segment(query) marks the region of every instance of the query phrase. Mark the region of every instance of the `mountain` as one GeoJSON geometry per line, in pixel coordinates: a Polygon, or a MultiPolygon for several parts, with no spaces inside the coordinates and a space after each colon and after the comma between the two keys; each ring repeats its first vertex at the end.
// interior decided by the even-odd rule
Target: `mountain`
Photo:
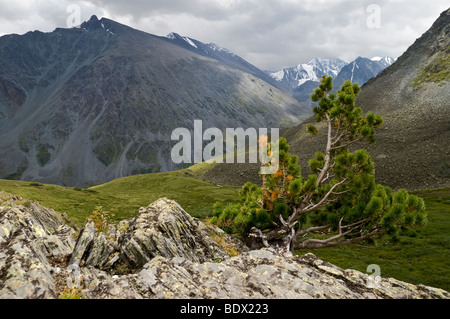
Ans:
{"type": "Polygon", "coordinates": [[[174,44],[196,53],[219,61],[225,64],[255,76],[278,88],[282,88],[277,81],[265,72],[254,66],[233,52],[225,48],[219,46],[213,43],[206,44],[195,39],[180,35],[177,33],[173,32],[165,37],[174,44]]]}
{"type": "Polygon", "coordinates": [[[316,58],[307,63],[301,63],[294,67],[288,68],[275,72],[267,72],[270,76],[280,83],[283,87],[291,92],[305,83],[309,81],[319,82],[323,74],[329,75],[335,78],[343,67],[348,63],[339,59],[332,59],[316,58]]]}
{"type": "Polygon", "coordinates": [[[95,16],[77,28],[66,29],[58,28],[49,33],[29,32],[23,35],[8,35],[0,38],[0,146],[2,153],[0,160],[0,178],[19,179],[74,186],[83,186],[101,183],[123,176],[147,172],[166,171],[180,168],[171,162],[171,132],[178,127],[192,129],[194,120],[203,120],[203,126],[224,129],[228,127],[275,127],[297,123],[309,115],[310,111],[288,95],[232,63],[184,48],[169,39],[142,32],[105,18],[100,20],[95,16]]]}
{"type": "Polygon", "coordinates": [[[368,81],[363,87],[357,101],[366,111],[376,112],[383,116],[385,121],[384,128],[378,133],[377,142],[371,149],[377,163],[377,178],[383,183],[423,189],[450,187],[450,119],[449,115],[450,107],[450,9],[446,9],[434,23],[431,28],[412,44],[404,54],[398,58],[394,64],[387,68],[377,77],[368,81]]]}
{"type": "MultiPolygon", "coordinates": [[[[436,189],[450,187],[450,119],[449,115],[450,101],[450,9],[443,12],[430,29],[412,44],[403,55],[374,78],[367,81],[362,87],[356,103],[365,113],[373,112],[382,116],[384,120],[383,127],[377,131],[375,145],[358,145],[354,148],[366,148],[374,160],[376,170],[375,174],[377,182],[396,189],[405,188],[409,190],[426,189],[436,189]]],[[[298,155],[304,175],[308,175],[308,161],[313,158],[316,151],[325,149],[325,137],[320,135],[312,137],[306,133],[306,124],[314,122],[313,117],[294,128],[287,129],[280,134],[287,138],[292,153],[298,155]]],[[[258,174],[258,165],[242,164],[240,166],[219,164],[205,174],[205,178],[221,184],[243,185],[247,180],[259,184],[261,180],[258,174]]],[[[362,58],[354,65],[363,66],[368,60],[362,58]]],[[[317,87],[314,83],[310,88],[310,92],[317,87]]],[[[358,77],[355,71],[354,76],[354,81],[358,77]]]]}
{"type": "Polygon", "coordinates": [[[361,86],[369,80],[377,75],[387,67],[391,65],[395,61],[389,57],[368,59],[368,58],[359,57],[347,65],[346,65],[341,69],[339,73],[336,77],[334,83],[335,90],[339,89],[343,85],[345,81],[349,80],[353,83],[357,83],[361,86]]]}
{"type": "Polygon", "coordinates": [[[302,63],[293,68],[289,68],[276,72],[268,72],[269,75],[280,83],[281,87],[292,94],[292,96],[305,105],[313,106],[309,96],[318,85],[323,74],[324,75],[331,76],[334,80],[336,90],[341,87],[346,80],[349,80],[362,85],[372,78],[379,74],[383,70],[394,62],[393,58],[387,57],[381,58],[377,57],[370,59],[359,57],[354,61],[348,63],[342,60],[336,59],[328,59],[316,58],[307,63],[302,63]]]}
{"type": "Polygon", "coordinates": [[[370,60],[376,62],[377,62],[385,68],[393,64],[396,61],[393,58],[389,57],[374,57],[370,60]]]}

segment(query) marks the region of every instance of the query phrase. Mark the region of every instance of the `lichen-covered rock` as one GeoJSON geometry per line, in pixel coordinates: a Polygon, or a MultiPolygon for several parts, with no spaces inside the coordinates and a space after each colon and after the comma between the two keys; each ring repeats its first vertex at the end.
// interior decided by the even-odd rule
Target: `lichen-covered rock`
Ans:
{"type": "Polygon", "coordinates": [[[189,215],[180,205],[173,201],[164,198],[158,200],[150,205],[146,208],[141,208],[137,217],[130,221],[129,226],[120,245],[120,259],[128,265],[130,269],[139,269],[156,256],[161,256],[169,258],[178,256],[194,262],[217,261],[221,261],[229,257],[217,243],[209,236],[203,223],[189,215]]]}
{"type": "Polygon", "coordinates": [[[236,299],[335,298],[443,298],[450,299],[450,293],[436,288],[402,282],[392,278],[375,278],[355,270],[345,270],[321,260],[312,254],[307,254],[301,257],[282,255],[271,249],[246,251],[245,247],[221,233],[218,229],[209,227],[189,215],[176,203],[167,199],[161,199],[141,210],[137,217],[122,222],[107,233],[96,233],[93,222],[87,222],[75,246],[72,229],[64,223],[58,214],[35,203],[24,206],[14,199],[8,201],[8,207],[0,206],[0,298],[54,298],[74,294],[86,299],[192,298],[236,299]],[[240,249],[241,255],[230,258],[210,236],[217,234],[240,249]]]}
{"type": "Polygon", "coordinates": [[[129,228],[128,221],[121,221],[118,226],[109,225],[109,230],[106,232],[99,232],[96,230],[94,221],[88,220],[81,231],[76,245],[68,265],[91,266],[104,270],[109,270],[119,258],[120,246],[118,242],[123,236],[125,230],[129,228]]]}
{"type": "Polygon", "coordinates": [[[46,258],[38,247],[28,235],[21,231],[17,231],[10,243],[1,245],[0,260],[0,298],[5,299],[28,299],[53,298],[57,297],[56,289],[51,272],[51,267],[46,258]]]}
{"type": "Polygon", "coordinates": [[[95,237],[95,226],[93,221],[87,221],[79,235],[76,245],[72,253],[71,258],[69,262],[70,265],[74,264],[79,266],[82,261],[83,257],[87,255],[93,244],[95,237]]]}
{"type": "Polygon", "coordinates": [[[362,273],[356,270],[350,269],[344,270],[334,265],[323,261],[314,255],[310,253],[301,257],[300,260],[320,270],[325,274],[328,274],[338,279],[344,280],[347,285],[361,291],[363,296],[370,296],[371,293],[378,298],[397,299],[450,299],[450,293],[442,289],[421,285],[415,285],[397,280],[393,278],[374,277],[368,274],[362,273]]]}
{"type": "Polygon", "coordinates": [[[270,249],[262,249],[248,252],[220,263],[194,263],[179,257],[169,259],[162,257],[157,257],[148,263],[135,277],[131,278],[140,293],[147,298],[206,298],[221,299],[225,298],[238,299],[254,298],[287,299],[333,298],[346,299],[389,298],[450,298],[450,294],[442,289],[409,284],[391,278],[385,279],[380,277],[375,286],[371,289],[371,281],[368,275],[352,270],[344,270],[331,264],[325,263],[312,254],[308,254],[300,258],[282,256],[270,249]]]}
{"type": "Polygon", "coordinates": [[[0,203],[3,208],[3,211],[0,217],[0,244],[9,240],[17,230],[23,230],[29,238],[33,240],[36,245],[40,247],[45,256],[56,258],[63,258],[72,253],[75,243],[74,236],[75,230],[69,226],[60,214],[52,210],[32,201],[25,201],[18,197],[1,192],[0,191],[1,199],[0,203]]]}
{"type": "Polygon", "coordinates": [[[134,275],[121,275],[123,276],[111,275],[92,266],[81,268],[81,272],[83,280],[81,284],[83,288],[81,291],[84,299],[144,299],[131,284],[130,278],[134,275]]]}
{"type": "Polygon", "coordinates": [[[56,289],[51,272],[52,267],[48,259],[63,259],[70,255],[75,244],[73,236],[74,230],[67,226],[59,214],[36,203],[28,202],[27,206],[20,204],[13,204],[20,198],[11,198],[8,207],[0,205],[0,298],[56,298],[56,289]]]}
{"type": "Polygon", "coordinates": [[[137,271],[154,257],[161,256],[170,258],[178,256],[195,262],[216,261],[221,261],[229,257],[221,247],[210,237],[208,228],[200,221],[192,217],[174,201],[164,198],[156,201],[147,207],[139,209],[139,214],[135,217],[120,223],[117,227],[112,226],[108,234],[96,232],[93,221],[88,221],[81,232],[69,264],[76,264],[80,266],[93,266],[103,270],[108,270],[112,269],[119,273],[137,271]]]}

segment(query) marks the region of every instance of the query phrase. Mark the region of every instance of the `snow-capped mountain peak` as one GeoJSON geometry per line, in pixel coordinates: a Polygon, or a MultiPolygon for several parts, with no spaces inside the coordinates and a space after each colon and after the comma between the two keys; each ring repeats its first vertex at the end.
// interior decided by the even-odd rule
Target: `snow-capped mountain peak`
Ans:
{"type": "Polygon", "coordinates": [[[178,34],[178,33],[173,32],[169,34],[166,37],[171,40],[182,40],[189,44],[190,45],[195,48],[197,48],[197,46],[194,42],[193,39],[186,37],[184,37],[178,34]]]}
{"type": "Polygon", "coordinates": [[[343,67],[348,63],[339,59],[330,59],[317,57],[306,63],[301,63],[294,67],[275,72],[268,72],[269,75],[278,82],[286,82],[290,86],[295,88],[303,84],[308,81],[319,81],[322,75],[328,75],[335,78],[343,67]]]}
{"type": "Polygon", "coordinates": [[[385,67],[384,68],[389,66],[395,62],[395,58],[394,60],[392,57],[387,56],[383,57],[374,57],[370,60],[377,63],[383,67],[385,67]]]}
{"type": "Polygon", "coordinates": [[[236,56],[236,54],[229,50],[225,48],[219,46],[213,43],[210,43],[206,45],[214,51],[222,52],[225,53],[229,54],[233,56],[236,56]]]}
{"type": "Polygon", "coordinates": [[[309,81],[319,82],[322,75],[330,76],[334,79],[342,80],[343,79],[354,81],[362,85],[370,78],[375,76],[385,68],[391,65],[395,60],[390,57],[376,57],[369,59],[362,57],[358,57],[353,61],[349,63],[339,59],[330,59],[317,57],[311,60],[307,63],[301,63],[294,67],[284,69],[280,71],[272,72],[266,71],[272,78],[281,84],[287,89],[291,90],[295,90],[304,84],[309,81]]]}
{"type": "Polygon", "coordinates": [[[165,37],[167,38],[174,41],[183,41],[190,45],[192,47],[199,50],[203,53],[207,55],[209,55],[213,52],[230,55],[232,57],[236,57],[237,55],[231,51],[225,48],[219,46],[214,43],[212,43],[206,44],[194,39],[187,37],[179,35],[178,33],[173,32],[169,34],[165,37]]]}
{"type": "Polygon", "coordinates": [[[380,62],[389,64],[389,65],[394,63],[395,61],[394,59],[388,56],[384,57],[382,57],[376,56],[371,59],[371,61],[380,62]]]}
{"type": "Polygon", "coordinates": [[[227,65],[238,69],[253,75],[276,87],[279,84],[265,72],[249,63],[238,55],[231,51],[214,43],[209,43],[207,44],[195,39],[183,36],[177,33],[173,32],[164,37],[173,43],[186,49],[196,53],[219,61],[227,65]]]}

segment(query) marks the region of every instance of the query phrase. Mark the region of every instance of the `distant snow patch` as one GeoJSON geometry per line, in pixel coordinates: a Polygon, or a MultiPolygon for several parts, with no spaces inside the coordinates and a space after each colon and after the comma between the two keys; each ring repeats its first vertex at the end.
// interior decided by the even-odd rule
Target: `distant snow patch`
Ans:
{"type": "Polygon", "coordinates": [[[277,81],[282,81],[284,77],[285,74],[284,70],[282,70],[277,72],[271,73],[270,72],[270,76],[276,80],[277,81]]]}
{"type": "Polygon", "coordinates": [[[198,48],[196,44],[189,38],[187,37],[183,37],[183,41],[184,40],[190,45],[196,48],[198,48]]]}

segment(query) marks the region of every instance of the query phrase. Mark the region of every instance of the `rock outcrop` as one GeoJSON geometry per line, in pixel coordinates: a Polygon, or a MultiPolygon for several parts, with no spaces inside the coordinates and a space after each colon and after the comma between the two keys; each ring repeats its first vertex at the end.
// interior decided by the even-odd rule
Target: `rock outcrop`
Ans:
{"type": "Polygon", "coordinates": [[[111,228],[108,234],[102,233],[97,234],[93,221],[88,221],[81,232],[69,264],[75,264],[81,266],[92,266],[104,270],[134,272],[141,269],[144,265],[157,256],[162,256],[167,258],[176,257],[182,257],[193,262],[222,261],[229,257],[224,251],[208,234],[206,226],[183,210],[176,202],[162,198],[145,208],[141,208],[138,215],[134,218],[126,220],[111,228]]]}
{"type": "Polygon", "coordinates": [[[212,229],[188,214],[175,202],[163,198],[145,208],[141,208],[138,215],[111,228],[107,234],[97,232],[94,223],[88,221],[75,242],[75,230],[68,226],[59,214],[36,203],[23,201],[13,196],[0,201],[0,299],[14,298],[29,299],[41,298],[80,297],[87,299],[154,299],[173,298],[196,299],[211,298],[215,299],[310,298],[450,298],[450,294],[442,289],[405,283],[391,278],[375,278],[354,270],[345,270],[323,261],[310,253],[300,257],[280,255],[272,249],[249,250],[238,245],[219,230],[212,229]],[[239,255],[230,257],[211,235],[217,235],[241,251],[239,255]]]}
{"type": "Polygon", "coordinates": [[[72,253],[75,243],[73,235],[75,231],[67,225],[61,215],[52,210],[30,201],[21,202],[19,198],[1,193],[0,206],[0,298],[54,298],[58,296],[53,276],[54,269],[51,264],[60,261],[72,253]]]}
{"type": "Polygon", "coordinates": [[[156,256],[161,256],[169,258],[178,256],[194,262],[221,261],[228,257],[221,247],[213,240],[208,235],[203,224],[186,213],[176,202],[165,199],[160,199],[146,208],[141,210],[137,218],[130,223],[130,227],[124,236],[120,258],[129,266],[135,268],[140,268],[156,256]]]}
{"type": "Polygon", "coordinates": [[[131,279],[141,295],[147,298],[168,298],[259,299],[263,298],[278,299],[308,299],[317,298],[326,299],[409,298],[449,298],[450,294],[443,290],[421,285],[417,286],[393,279],[374,278],[355,270],[344,270],[331,264],[324,262],[312,254],[307,254],[301,257],[291,257],[281,256],[273,250],[264,248],[260,250],[254,250],[229,259],[221,263],[193,263],[185,259],[177,257],[171,259],[157,257],[143,267],[145,268],[131,279]]]}

